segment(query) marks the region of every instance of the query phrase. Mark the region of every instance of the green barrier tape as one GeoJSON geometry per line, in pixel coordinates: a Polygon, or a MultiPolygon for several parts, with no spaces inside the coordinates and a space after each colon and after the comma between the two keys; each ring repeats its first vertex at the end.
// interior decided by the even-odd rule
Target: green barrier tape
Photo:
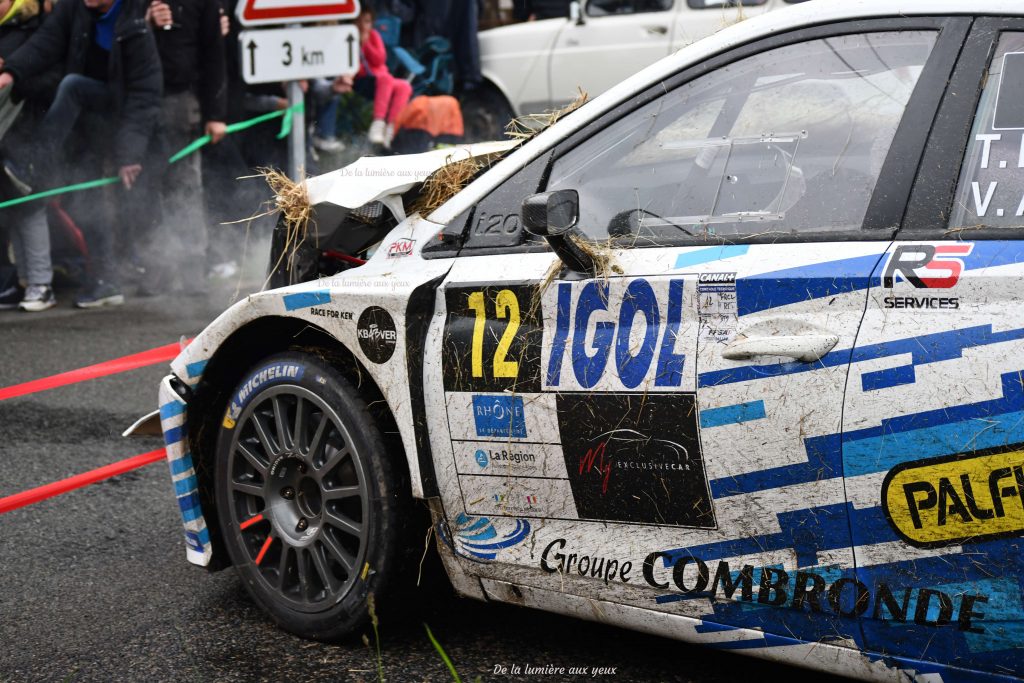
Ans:
{"type": "MultiPolygon", "coordinates": [[[[282,117],[282,127],[276,138],[283,139],[291,132],[294,113],[304,113],[304,103],[300,102],[286,109],[257,116],[247,120],[231,124],[226,127],[226,134],[233,134],[278,117],[282,117]]],[[[0,209],[18,205],[43,198],[110,185],[120,182],[120,177],[109,177],[75,184],[52,189],[1,202],[0,209]]],[[[196,152],[211,141],[210,135],[204,135],[189,144],[170,157],[167,163],[172,164],[196,152]]]]}
{"type": "Polygon", "coordinates": [[[79,191],[119,183],[120,177],[108,177],[53,189],[10,200],[0,203],[0,209],[55,195],[79,191]]]}

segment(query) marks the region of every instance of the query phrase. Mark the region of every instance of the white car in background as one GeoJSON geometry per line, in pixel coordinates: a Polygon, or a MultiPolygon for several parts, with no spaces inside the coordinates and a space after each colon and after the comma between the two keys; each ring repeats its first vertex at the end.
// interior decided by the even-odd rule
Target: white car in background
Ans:
{"type": "Polygon", "coordinates": [[[647,66],[679,49],[738,21],[805,0],[633,0],[572,0],[568,17],[513,24],[481,32],[479,38],[483,86],[466,97],[463,105],[470,135],[482,139],[500,137],[505,123],[512,117],[541,112],[564,106],[575,98],[579,89],[594,97],[647,66]]]}

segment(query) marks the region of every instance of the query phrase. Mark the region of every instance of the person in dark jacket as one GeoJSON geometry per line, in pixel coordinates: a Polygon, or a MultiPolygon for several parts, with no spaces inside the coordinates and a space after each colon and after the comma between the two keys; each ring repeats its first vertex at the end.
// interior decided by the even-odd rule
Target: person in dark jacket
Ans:
{"type": "MultiPolygon", "coordinates": [[[[156,44],[144,16],[144,8],[135,0],[63,0],[33,36],[12,55],[2,55],[5,61],[0,78],[0,89],[13,86],[14,92],[55,64],[63,63],[66,73],[39,130],[41,169],[32,176],[36,184],[55,182],[62,152],[83,112],[99,113],[106,124],[106,131],[89,130],[85,134],[91,151],[104,152],[107,146],[102,132],[111,132],[113,157],[124,188],[131,189],[142,169],[142,160],[159,113],[162,75],[156,44]]],[[[86,308],[123,303],[114,265],[112,221],[100,211],[103,201],[82,202],[89,215],[79,215],[91,257],[90,282],[76,300],[76,306],[86,308]]]]}
{"type": "MultiPolygon", "coordinates": [[[[203,134],[209,135],[213,144],[219,143],[226,133],[227,101],[226,50],[221,30],[221,11],[215,0],[152,0],[145,15],[153,28],[162,65],[164,90],[161,108],[158,139],[153,150],[155,157],[151,166],[156,166],[203,134]]],[[[137,254],[148,276],[143,290],[153,294],[169,289],[201,294],[206,274],[206,261],[208,241],[207,219],[204,207],[201,155],[192,154],[167,167],[162,174],[149,178],[145,192],[134,200],[144,200],[151,215],[153,202],[147,196],[159,196],[161,209],[156,222],[157,230],[137,254]]]]}

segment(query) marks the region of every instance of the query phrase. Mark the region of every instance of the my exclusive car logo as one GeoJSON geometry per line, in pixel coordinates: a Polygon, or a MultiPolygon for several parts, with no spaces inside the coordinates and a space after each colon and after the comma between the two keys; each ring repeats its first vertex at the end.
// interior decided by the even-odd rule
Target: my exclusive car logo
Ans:
{"type": "Polygon", "coordinates": [[[893,288],[897,275],[909,282],[916,288],[950,288],[956,285],[964,269],[964,261],[957,256],[967,256],[972,252],[974,244],[938,245],[921,244],[901,245],[894,250],[885,267],[882,285],[886,288],[893,288]]]}
{"type": "Polygon", "coordinates": [[[882,484],[881,501],[886,517],[893,528],[907,543],[919,547],[931,547],[1024,534],[1024,443],[1007,448],[991,449],[968,455],[957,454],[899,464],[887,474],[882,484]]]}
{"type": "Polygon", "coordinates": [[[378,306],[370,306],[361,314],[357,324],[357,338],[361,349],[368,359],[375,363],[380,364],[387,362],[393,355],[397,342],[397,334],[394,322],[390,314],[384,309],[378,306]]]}

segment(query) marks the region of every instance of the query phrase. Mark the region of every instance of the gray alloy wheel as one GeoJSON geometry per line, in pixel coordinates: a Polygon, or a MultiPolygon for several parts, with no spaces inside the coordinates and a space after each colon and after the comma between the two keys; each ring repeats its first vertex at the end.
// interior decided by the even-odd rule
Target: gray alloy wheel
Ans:
{"type": "Polygon", "coordinates": [[[218,443],[217,502],[222,534],[233,562],[253,597],[282,627],[309,638],[334,639],[350,632],[365,616],[365,598],[393,558],[396,505],[387,501],[395,483],[383,450],[380,434],[359,398],[344,379],[317,357],[289,352],[259,363],[233,394],[218,443]]]}

